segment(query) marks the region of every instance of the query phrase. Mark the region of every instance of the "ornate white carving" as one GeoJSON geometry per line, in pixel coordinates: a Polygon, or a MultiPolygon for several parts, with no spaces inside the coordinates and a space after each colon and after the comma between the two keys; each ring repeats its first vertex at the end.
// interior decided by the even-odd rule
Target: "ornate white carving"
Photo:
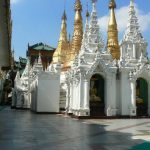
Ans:
{"type": "Polygon", "coordinates": [[[127,26],[123,39],[121,43],[121,47],[122,55],[121,57],[126,59],[126,61],[131,61],[129,62],[138,63],[136,62],[140,59],[143,59],[141,61],[146,59],[148,55],[147,52],[147,47],[148,43],[147,42],[142,35],[139,25],[137,15],[136,17],[136,13],[133,0],[130,0],[129,18],[127,26]],[[144,56],[141,58],[140,57],[142,55],[144,56]]]}
{"type": "Polygon", "coordinates": [[[129,78],[132,82],[132,80],[134,81],[138,80],[136,79],[142,75],[142,74],[147,75],[150,77],[150,64],[149,63],[145,63],[143,64],[138,64],[135,68],[130,71],[129,76],[129,78]]]}
{"type": "Polygon", "coordinates": [[[96,5],[96,1],[92,1],[92,4],[93,6],[90,18],[90,20],[88,23],[88,17],[86,20],[85,29],[82,43],[81,50],[81,54],[85,52],[93,53],[97,51],[102,51],[102,49],[104,45],[100,32],[99,33],[99,28],[97,16],[96,5]]]}
{"type": "Polygon", "coordinates": [[[145,42],[145,41],[143,37],[141,32],[140,31],[138,20],[138,18],[137,18],[135,9],[133,0],[130,0],[130,5],[129,14],[129,18],[126,31],[125,30],[124,41],[130,41],[134,42],[137,41],[137,42],[141,41],[145,42]]]}

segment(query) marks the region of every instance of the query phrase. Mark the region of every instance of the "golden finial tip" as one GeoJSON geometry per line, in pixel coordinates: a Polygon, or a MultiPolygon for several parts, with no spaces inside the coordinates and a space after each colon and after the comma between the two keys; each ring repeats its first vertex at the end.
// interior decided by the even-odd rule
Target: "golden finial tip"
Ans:
{"type": "Polygon", "coordinates": [[[114,8],[112,9],[116,8],[116,4],[115,0],[110,0],[109,7],[110,9],[114,8]]]}
{"type": "Polygon", "coordinates": [[[76,0],[75,5],[75,11],[78,11],[76,10],[81,11],[82,11],[82,7],[81,2],[80,0],[76,0]]]}
{"type": "Polygon", "coordinates": [[[62,15],[62,20],[67,20],[67,18],[65,10],[64,9],[63,17],[62,15]]]}

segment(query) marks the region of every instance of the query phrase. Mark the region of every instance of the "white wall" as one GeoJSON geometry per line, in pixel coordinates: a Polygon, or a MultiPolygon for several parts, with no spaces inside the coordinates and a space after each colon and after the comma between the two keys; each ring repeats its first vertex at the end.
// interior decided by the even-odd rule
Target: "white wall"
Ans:
{"type": "Polygon", "coordinates": [[[123,71],[121,74],[121,93],[120,91],[121,97],[121,109],[120,107],[121,111],[121,115],[126,116],[126,115],[130,115],[130,110],[129,110],[131,103],[131,90],[129,80],[128,78],[129,72],[123,71]]]}
{"type": "Polygon", "coordinates": [[[36,111],[39,112],[50,112],[48,113],[55,112],[55,113],[59,112],[59,106],[60,90],[60,77],[54,74],[52,74],[45,72],[41,72],[43,73],[39,75],[38,80],[38,84],[37,101],[37,106],[36,111]]]}

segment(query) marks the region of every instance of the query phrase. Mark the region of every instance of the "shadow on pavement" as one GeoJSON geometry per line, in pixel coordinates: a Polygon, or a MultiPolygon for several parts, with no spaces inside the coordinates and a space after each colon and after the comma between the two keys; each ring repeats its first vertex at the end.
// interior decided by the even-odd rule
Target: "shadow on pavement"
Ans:
{"type": "Polygon", "coordinates": [[[64,150],[125,150],[133,148],[133,150],[136,150],[136,145],[140,147],[150,147],[150,143],[143,143],[146,141],[139,139],[133,139],[133,134],[129,133],[121,132],[119,125],[116,130],[106,131],[106,127],[109,126],[103,122],[100,126],[99,124],[89,123],[88,121],[82,120],[73,119],[68,117],[56,115],[40,115],[34,114],[29,111],[21,110],[12,110],[7,108],[2,110],[0,114],[0,149],[5,150],[64,150]]]}

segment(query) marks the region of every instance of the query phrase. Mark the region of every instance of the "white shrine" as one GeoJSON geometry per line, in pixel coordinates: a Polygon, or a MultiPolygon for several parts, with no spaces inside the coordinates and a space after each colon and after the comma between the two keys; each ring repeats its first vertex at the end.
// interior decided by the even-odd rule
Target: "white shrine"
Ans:
{"type": "Polygon", "coordinates": [[[20,76],[19,70],[16,75],[16,77],[14,83],[14,88],[12,92],[12,108],[16,108],[21,109],[19,108],[25,109],[29,109],[30,107],[31,102],[30,104],[29,93],[29,83],[28,85],[29,79],[29,68],[30,70],[29,66],[30,64],[29,60],[28,60],[24,71],[21,77],[20,76]]]}
{"type": "Polygon", "coordinates": [[[148,53],[147,48],[148,44],[141,34],[136,14],[133,0],[130,0],[129,17],[126,31],[120,45],[118,43],[118,36],[117,25],[115,15],[115,11],[116,5],[114,0],[110,0],[109,9],[110,7],[110,17],[108,29],[108,41],[105,47],[100,32],[100,28],[98,24],[98,20],[96,8],[96,0],[92,0],[93,8],[89,19],[87,14],[85,29],[83,36],[81,49],[72,62],[71,68],[66,71],[61,71],[61,66],[59,62],[56,64],[51,64],[47,71],[43,71],[41,63],[40,56],[38,62],[32,67],[26,67],[25,72],[21,78],[17,74],[16,81],[15,92],[18,98],[12,104],[17,106],[26,107],[21,103],[22,95],[26,101],[28,101],[26,106],[30,103],[30,109],[39,112],[59,112],[60,107],[60,97],[62,97],[59,91],[65,91],[65,97],[64,95],[66,105],[64,110],[68,114],[72,114],[75,116],[144,116],[150,116],[150,62],[148,58],[148,53]],[[20,88],[22,92],[20,94],[20,88]],[[29,100],[26,100],[27,96],[29,100]]]}
{"type": "MultiPolygon", "coordinates": [[[[126,31],[123,39],[120,45],[120,60],[113,59],[108,48],[103,51],[103,43],[100,36],[96,10],[96,1],[93,0],[93,8],[89,23],[87,17],[85,28],[81,50],[78,55],[75,59],[71,68],[66,74],[67,95],[66,102],[66,110],[68,113],[72,113],[76,116],[99,116],[103,115],[108,116],[135,116],[150,115],[150,62],[148,59],[148,55],[147,48],[148,44],[143,37],[141,33],[135,11],[134,4],[133,0],[131,0],[130,5],[129,14],[129,18],[126,31]]],[[[112,19],[115,23],[115,18],[113,13],[113,19],[109,18],[111,23],[112,19]]],[[[110,4],[115,2],[111,1],[110,4]]]]}
{"type": "Polygon", "coordinates": [[[43,71],[43,68],[41,59],[41,55],[39,55],[39,58],[37,62],[31,68],[29,58],[26,67],[21,78],[20,77],[19,73],[17,73],[15,81],[15,87],[13,91],[13,96],[12,105],[13,107],[26,109],[29,108],[33,111],[39,113],[58,113],[59,111],[59,107],[60,79],[60,65],[58,64],[54,65],[56,66],[50,65],[50,66],[47,71],[43,71]]]}

